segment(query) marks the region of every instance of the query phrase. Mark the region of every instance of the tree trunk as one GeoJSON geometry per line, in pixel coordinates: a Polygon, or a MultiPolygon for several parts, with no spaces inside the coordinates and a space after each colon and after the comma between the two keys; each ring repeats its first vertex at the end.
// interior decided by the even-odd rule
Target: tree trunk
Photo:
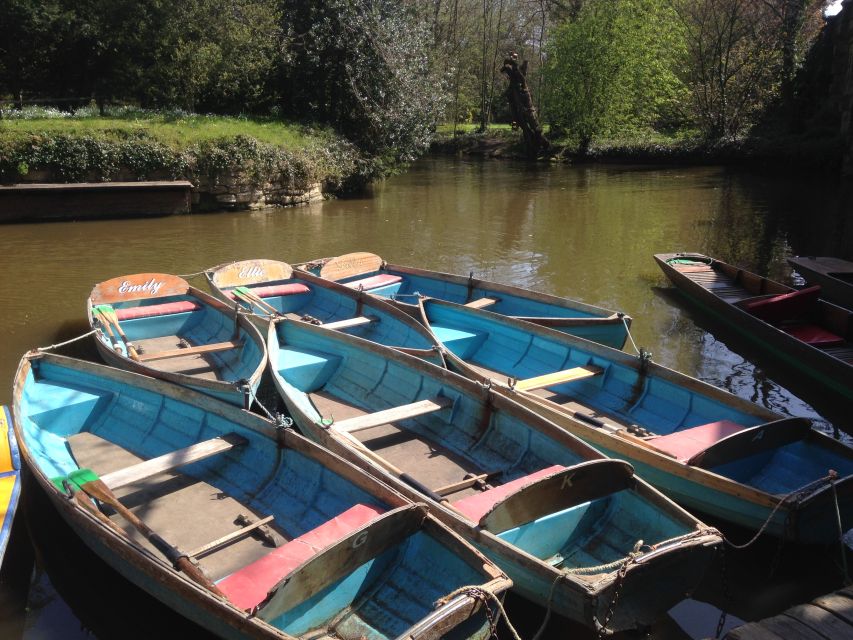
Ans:
{"type": "Polygon", "coordinates": [[[509,86],[504,94],[509,104],[514,123],[521,128],[528,157],[535,158],[549,148],[550,144],[543,134],[541,126],[538,120],[526,80],[526,73],[527,65],[526,61],[519,67],[517,59],[517,54],[513,53],[510,57],[506,58],[500,70],[509,80],[509,86]]]}

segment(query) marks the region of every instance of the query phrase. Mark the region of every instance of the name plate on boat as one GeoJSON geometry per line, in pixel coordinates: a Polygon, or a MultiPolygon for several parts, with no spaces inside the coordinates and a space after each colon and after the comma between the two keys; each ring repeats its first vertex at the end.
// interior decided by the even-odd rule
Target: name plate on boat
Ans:
{"type": "Polygon", "coordinates": [[[213,272],[211,279],[214,286],[220,288],[254,284],[264,282],[273,282],[291,279],[293,269],[289,264],[279,261],[262,259],[235,262],[218,268],[213,272]]]}
{"type": "Polygon", "coordinates": [[[381,257],[375,254],[364,252],[357,252],[335,257],[328,261],[322,268],[320,272],[320,277],[330,280],[340,280],[353,276],[376,271],[381,268],[383,261],[381,257]]]}
{"type": "Polygon", "coordinates": [[[115,302],[148,298],[153,298],[187,294],[190,287],[187,282],[178,276],[158,273],[142,273],[122,276],[100,283],[94,287],[90,296],[91,304],[109,304],[115,302]]]}

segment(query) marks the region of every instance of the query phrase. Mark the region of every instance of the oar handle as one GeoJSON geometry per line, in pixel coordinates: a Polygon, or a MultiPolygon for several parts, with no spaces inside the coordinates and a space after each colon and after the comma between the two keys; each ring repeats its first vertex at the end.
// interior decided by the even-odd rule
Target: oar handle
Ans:
{"type": "Polygon", "coordinates": [[[116,313],[112,306],[108,305],[98,305],[97,311],[101,317],[105,318],[109,327],[110,323],[115,329],[121,338],[125,345],[128,353],[134,361],[138,361],[139,357],[138,353],[133,345],[132,345],[121,327],[116,313]]]}
{"type": "Polygon", "coordinates": [[[106,330],[113,348],[117,353],[121,354],[122,350],[118,344],[114,334],[110,326],[110,322],[104,313],[99,309],[95,309],[94,312],[97,316],[102,326],[106,330]]]}
{"type": "Polygon", "coordinates": [[[249,290],[244,287],[240,287],[234,290],[235,295],[239,295],[244,300],[261,308],[266,309],[267,312],[273,315],[277,316],[281,315],[277,309],[249,290]]]}

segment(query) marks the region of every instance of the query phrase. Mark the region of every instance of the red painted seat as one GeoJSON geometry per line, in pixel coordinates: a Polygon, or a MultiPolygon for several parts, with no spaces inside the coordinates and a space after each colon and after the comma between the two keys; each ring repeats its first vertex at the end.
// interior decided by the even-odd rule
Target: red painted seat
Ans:
{"type": "Polygon", "coordinates": [[[794,325],[780,327],[784,332],[808,344],[818,347],[825,347],[843,344],[846,341],[841,337],[817,325],[805,324],[798,324],[794,325]]]}
{"type": "Polygon", "coordinates": [[[484,515],[495,505],[513,493],[525,486],[563,469],[561,465],[554,465],[485,491],[467,496],[452,503],[454,508],[462,513],[475,522],[479,522],[484,515]]]}
{"type": "Polygon", "coordinates": [[[403,277],[390,274],[380,274],[361,279],[344,283],[348,287],[356,289],[360,287],[364,290],[374,289],[396,283],[401,281],[403,277]]]}
{"type": "Polygon", "coordinates": [[[251,610],[265,600],[270,590],[300,565],[327,547],[337,542],[383,513],[378,507],[362,504],[357,504],[314,529],[298,537],[275,549],[263,557],[245,566],[216,583],[234,605],[241,609],[251,610]]]}
{"type": "Polygon", "coordinates": [[[154,305],[132,307],[126,308],[115,309],[117,320],[127,320],[140,318],[182,313],[197,310],[203,308],[200,303],[189,300],[185,300],[154,305]]]}
{"type": "MultiPolygon", "coordinates": [[[[262,298],[293,295],[310,292],[310,288],[304,284],[298,283],[289,283],[285,284],[280,284],[261,287],[254,287],[250,288],[251,292],[262,298]]],[[[233,291],[226,291],[225,294],[232,299],[235,297],[233,291]]]]}
{"type": "Polygon", "coordinates": [[[703,451],[720,440],[724,438],[747,428],[742,425],[726,420],[719,421],[689,428],[666,435],[647,438],[645,442],[662,452],[669,454],[681,462],[686,462],[699,452],[703,451]]]}
{"type": "Polygon", "coordinates": [[[776,324],[808,314],[815,306],[819,298],[821,290],[819,284],[804,289],[751,302],[744,303],[744,309],[754,316],[771,324],[776,324]]]}

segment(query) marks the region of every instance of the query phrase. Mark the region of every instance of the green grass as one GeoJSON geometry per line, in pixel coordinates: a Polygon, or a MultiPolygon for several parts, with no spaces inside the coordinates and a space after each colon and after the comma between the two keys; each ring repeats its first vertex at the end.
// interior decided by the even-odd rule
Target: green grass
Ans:
{"type": "Polygon", "coordinates": [[[328,138],[331,134],[327,131],[272,119],[201,115],[182,112],[153,112],[135,109],[111,109],[106,116],[99,116],[96,110],[87,108],[78,111],[73,115],[49,109],[28,109],[22,112],[4,112],[0,125],[0,135],[11,136],[45,133],[52,134],[86,135],[115,140],[139,137],[153,139],[175,149],[182,149],[199,142],[245,135],[254,138],[261,142],[291,149],[301,149],[316,141],[328,138]]]}
{"type": "MultiPolygon", "coordinates": [[[[480,125],[477,123],[456,123],[456,131],[465,134],[477,132],[480,125]]],[[[436,129],[437,133],[444,135],[449,135],[453,133],[454,129],[454,125],[451,123],[446,123],[442,124],[439,124],[436,129]]],[[[511,126],[508,124],[490,124],[487,131],[507,131],[511,130],[511,126]]]]}

